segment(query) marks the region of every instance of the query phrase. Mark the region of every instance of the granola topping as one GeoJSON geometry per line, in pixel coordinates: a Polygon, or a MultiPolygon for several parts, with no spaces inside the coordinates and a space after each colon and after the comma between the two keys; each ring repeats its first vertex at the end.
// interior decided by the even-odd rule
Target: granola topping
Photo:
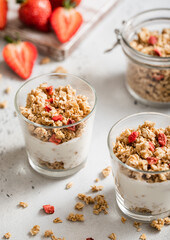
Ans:
{"type": "Polygon", "coordinates": [[[51,237],[53,235],[53,231],[51,230],[46,230],[44,234],[44,237],[51,237]]]}
{"type": "Polygon", "coordinates": [[[5,239],[9,239],[11,237],[11,233],[9,232],[5,234],[4,237],[5,239]]]}
{"type": "Polygon", "coordinates": [[[79,193],[78,196],[79,199],[84,201],[87,205],[90,204],[94,204],[95,200],[90,196],[88,196],[84,194],[79,193]]]}
{"type": "Polygon", "coordinates": [[[121,219],[122,223],[124,223],[128,220],[126,218],[122,216],[121,219]]]}
{"type": "Polygon", "coordinates": [[[53,222],[54,223],[62,223],[62,220],[58,217],[54,219],[53,222]]]}
{"type": "Polygon", "coordinates": [[[30,231],[31,235],[34,236],[38,234],[40,230],[40,226],[39,225],[35,225],[30,231]]]}
{"type": "Polygon", "coordinates": [[[73,182],[68,182],[70,183],[66,184],[66,189],[70,189],[73,185],[73,182]]]}
{"type": "Polygon", "coordinates": [[[80,210],[82,210],[84,207],[85,206],[84,203],[80,202],[77,202],[75,206],[75,209],[80,210]]]}
{"type": "Polygon", "coordinates": [[[24,202],[20,202],[19,205],[24,208],[28,207],[28,203],[24,202]]]}
{"type": "Polygon", "coordinates": [[[111,166],[108,166],[108,167],[102,170],[102,173],[104,177],[106,177],[110,175],[112,167],[111,169],[111,166]]]}
{"type": "Polygon", "coordinates": [[[95,186],[91,186],[92,192],[95,192],[102,191],[104,187],[103,186],[99,186],[93,185],[95,186]]]}
{"type": "Polygon", "coordinates": [[[112,240],[116,240],[116,234],[114,233],[111,234],[107,237],[112,240]]]}
{"type": "Polygon", "coordinates": [[[146,240],[147,239],[145,234],[143,234],[140,236],[140,240],[146,240]]]}
{"type": "Polygon", "coordinates": [[[104,214],[108,214],[108,211],[107,210],[109,206],[108,205],[107,201],[105,199],[104,195],[98,195],[93,199],[95,200],[95,204],[93,208],[93,212],[95,215],[99,215],[103,210],[104,214]]]}
{"type": "Polygon", "coordinates": [[[82,214],[78,214],[70,213],[68,217],[67,216],[67,220],[74,222],[78,222],[76,221],[80,222],[84,222],[84,215],[82,214]]]}

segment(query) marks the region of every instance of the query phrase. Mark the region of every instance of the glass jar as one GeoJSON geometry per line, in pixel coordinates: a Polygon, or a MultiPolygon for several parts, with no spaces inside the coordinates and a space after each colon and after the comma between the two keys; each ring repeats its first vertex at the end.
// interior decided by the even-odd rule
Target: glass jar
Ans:
{"type": "Polygon", "coordinates": [[[125,118],[121,120],[114,124],[109,133],[108,138],[108,146],[110,154],[114,178],[115,182],[116,200],[119,207],[123,213],[132,218],[137,219],[143,221],[151,221],[162,217],[166,217],[170,215],[170,170],[162,171],[145,171],[134,168],[124,163],[116,157],[113,151],[113,145],[116,141],[116,139],[125,129],[129,128],[134,129],[141,125],[146,121],[151,121],[156,123],[156,128],[165,128],[169,126],[170,120],[170,116],[159,113],[151,113],[141,113],[132,115],[125,118]]]}
{"type": "Polygon", "coordinates": [[[141,28],[146,28],[151,31],[161,31],[165,28],[170,28],[170,9],[155,9],[142,12],[129,19],[128,21],[123,23],[123,27],[120,31],[116,30],[118,41],[121,45],[124,53],[125,53],[127,61],[126,78],[126,85],[129,92],[133,97],[144,104],[159,107],[165,106],[170,106],[170,57],[162,57],[145,54],[136,50],[130,45],[131,41],[135,39],[138,32],[140,32],[141,28]],[[154,76],[158,76],[156,80],[154,76]],[[161,81],[157,81],[160,77],[161,81]]]}
{"type": "MultiPolygon", "coordinates": [[[[52,74],[46,74],[33,78],[22,85],[16,93],[15,102],[15,106],[23,131],[28,159],[31,166],[34,170],[44,175],[51,177],[64,177],[75,173],[85,166],[88,155],[92,131],[96,105],[96,93],[92,86],[84,80],[78,77],[72,75],[51,73],[52,74]],[[32,121],[25,117],[21,112],[21,107],[25,107],[28,93],[30,93],[32,89],[36,89],[39,85],[46,82],[47,82],[48,86],[52,85],[54,89],[63,86],[70,85],[75,90],[77,95],[82,95],[86,97],[90,106],[90,113],[78,122],[71,122],[60,126],[42,125],[32,121]]],[[[42,101],[42,108],[44,112],[44,106],[42,101]]],[[[48,115],[48,112],[44,113],[48,115]]]]}

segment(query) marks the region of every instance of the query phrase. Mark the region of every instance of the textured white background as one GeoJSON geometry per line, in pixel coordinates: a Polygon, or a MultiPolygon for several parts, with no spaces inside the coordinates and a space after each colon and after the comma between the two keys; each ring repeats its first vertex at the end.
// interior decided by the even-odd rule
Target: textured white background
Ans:
{"type": "Polygon", "coordinates": [[[144,232],[147,236],[147,240],[169,240],[170,227],[166,227],[159,233],[147,225],[143,225],[141,233],[136,232],[132,222],[129,218],[124,226],[120,220],[121,214],[116,206],[113,181],[113,177],[110,176],[98,183],[105,186],[103,192],[109,204],[109,214],[96,216],[92,214],[92,207],[88,206],[83,211],[86,219],[84,223],[71,223],[66,220],[67,215],[74,210],[73,208],[76,202],[76,195],[81,192],[88,193],[91,185],[94,184],[94,180],[99,174],[103,168],[110,164],[109,154],[106,141],[108,132],[110,128],[116,121],[125,116],[133,113],[145,111],[156,111],[169,114],[169,109],[155,109],[139,104],[135,105],[134,101],[125,88],[124,84],[125,58],[119,46],[110,54],[103,54],[103,51],[112,44],[115,39],[113,32],[114,28],[119,27],[122,20],[125,20],[140,11],[156,7],[170,7],[170,0],[124,0],[94,29],[69,59],[62,63],[52,62],[47,65],[39,65],[40,56],[34,68],[32,76],[53,71],[57,66],[61,65],[65,67],[69,72],[83,77],[87,80],[95,87],[98,97],[98,101],[96,117],[94,127],[92,143],[86,168],[70,178],[62,180],[53,180],[45,178],[34,172],[27,163],[27,158],[24,147],[24,142],[18,120],[14,115],[14,96],[16,91],[22,82],[6,65],[3,61],[1,54],[2,49],[5,44],[0,38],[0,71],[3,75],[3,79],[0,83],[0,101],[8,99],[8,108],[4,110],[0,110],[0,238],[8,231],[12,233],[12,240],[30,239],[28,233],[34,224],[39,224],[42,232],[33,239],[43,239],[42,235],[46,229],[52,229],[57,237],[66,237],[66,240],[84,240],[88,237],[92,237],[96,240],[105,240],[110,233],[115,232],[118,240],[132,240],[139,239],[140,234],[144,232]],[[41,209],[43,204],[51,204],[55,206],[56,212],[52,215],[45,215],[41,209]],[[25,209],[18,208],[17,205],[21,201],[28,201],[29,207],[25,209]],[[7,86],[12,86],[12,91],[9,96],[2,93],[7,86]],[[63,224],[53,224],[52,220],[58,216],[63,220],[63,224]],[[70,190],[65,190],[65,184],[72,180],[74,184],[70,190]]]}

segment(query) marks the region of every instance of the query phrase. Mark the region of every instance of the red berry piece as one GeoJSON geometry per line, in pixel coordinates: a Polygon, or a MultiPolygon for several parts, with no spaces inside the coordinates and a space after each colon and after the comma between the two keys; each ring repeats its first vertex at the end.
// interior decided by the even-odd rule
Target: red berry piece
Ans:
{"type": "Polygon", "coordinates": [[[55,210],[54,211],[54,206],[48,205],[43,205],[43,210],[44,208],[45,213],[49,214],[53,214],[55,210]]]}
{"type": "Polygon", "coordinates": [[[158,40],[157,37],[153,36],[150,36],[149,40],[148,41],[149,44],[152,45],[156,44],[158,40]]]}
{"type": "Polygon", "coordinates": [[[160,50],[155,48],[154,51],[156,55],[161,56],[162,56],[162,54],[160,50]]]}
{"type": "Polygon", "coordinates": [[[53,103],[53,98],[49,98],[49,99],[44,100],[47,102],[53,103]]]}
{"type": "Polygon", "coordinates": [[[63,116],[61,115],[56,116],[52,117],[52,120],[57,121],[62,121],[63,120],[63,116]]]}
{"type": "Polygon", "coordinates": [[[154,157],[149,157],[145,160],[147,160],[149,165],[156,164],[158,161],[158,159],[154,157]]]}
{"type": "MultiPolygon", "coordinates": [[[[75,123],[75,121],[70,119],[67,121],[67,125],[75,123]]],[[[76,130],[76,126],[71,126],[73,127],[68,127],[67,129],[74,131],[76,130]]]]}
{"type": "Polygon", "coordinates": [[[61,143],[61,139],[57,139],[55,134],[54,134],[50,137],[49,142],[56,143],[54,144],[59,145],[61,143]]]}
{"type": "Polygon", "coordinates": [[[47,93],[50,95],[52,95],[53,91],[53,86],[50,86],[46,88],[47,93]]]}
{"type": "Polygon", "coordinates": [[[50,105],[46,105],[45,108],[46,111],[49,112],[53,109],[52,108],[50,105]]]}
{"type": "Polygon", "coordinates": [[[163,80],[164,79],[164,75],[162,74],[158,74],[154,73],[152,76],[153,79],[157,81],[163,80]]]}
{"type": "Polygon", "coordinates": [[[151,142],[149,142],[149,150],[153,152],[155,151],[155,147],[153,143],[151,142]]]}
{"type": "Polygon", "coordinates": [[[137,138],[138,136],[138,132],[135,132],[135,131],[131,133],[128,138],[129,143],[130,143],[134,142],[137,138]]]}
{"type": "Polygon", "coordinates": [[[86,240],[95,240],[92,238],[86,238],[86,240]]]}
{"type": "Polygon", "coordinates": [[[167,138],[165,134],[163,133],[159,133],[158,136],[158,141],[161,147],[165,146],[167,141],[167,138]]]}

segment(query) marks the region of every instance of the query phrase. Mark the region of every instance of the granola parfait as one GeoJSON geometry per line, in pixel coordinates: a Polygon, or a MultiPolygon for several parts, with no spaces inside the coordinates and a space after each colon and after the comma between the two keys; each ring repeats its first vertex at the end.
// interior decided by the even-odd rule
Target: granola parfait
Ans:
{"type": "Polygon", "coordinates": [[[112,164],[115,183],[116,197],[117,203],[120,209],[127,215],[138,220],[149,221],[162,217],[170,216],[170,135],[170,116],[157,113],[141,113],[139,114],[135,114],[121,120],[114,125],[110,131],[108,138],[108,143],[112,164]]]}
{"type": "Polygon", "coordinates": [[[63,177],[73,174],[79,170],[84,166],[87,159],[90,143],[96,104],[96,97],[94,89],[85,81],[77,77],[66,74],[57,74],[53,73],[40,76],[26,82],[17,92],[15,100],[15,104],[24,133],[26,148],[30,165],[38,172],[45,175],[53,177],[63,177]]]}
{"type": "Polygon", "coordinates": [[[142,12],[133,17],[123,24],[121,31],[117,31],[119,40],[121,44],[123,50],[126,56],[127,63],[126,78],[126,85],[128,90],[133,97],[143,103],[149,105],[159,107],[161,106],[166,107],[170,106],[170,26],[170,9],[155,9],[142,12]]]}

